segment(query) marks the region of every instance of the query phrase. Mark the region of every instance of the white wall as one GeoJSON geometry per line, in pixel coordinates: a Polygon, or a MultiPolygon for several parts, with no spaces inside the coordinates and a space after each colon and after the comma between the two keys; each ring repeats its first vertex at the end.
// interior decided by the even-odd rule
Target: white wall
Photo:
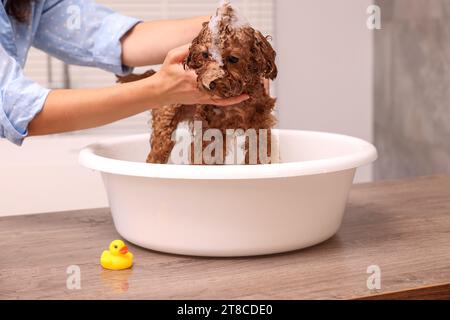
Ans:
{"type": "MultiPolygon", "coordinates": [[[[296,129],[326,131],[347,134],[373,141],[372,90],[372,33],[366,27],[367,9],[372,0],[282,0],[276,2],[276,41],[278,54],[279,74],[277,89],[280,123],[280,127],[296,129]]],[[[357,177],[358,182],[372,180],[372,167],[362,168],[357,177]]]]}
{"type": "Polygon", "coordinates": [[[56,135],[45,137],[34,137],[26,139],[22,147],[18,147],[5,140],[0,140],[0,216],[71,210],[90,208],[107,207],[107,201],[101,178],[99,174],[79,166],[77,160],[79,151],[85,146],[105,138],[107,136],[83,135],[56,135]]]}

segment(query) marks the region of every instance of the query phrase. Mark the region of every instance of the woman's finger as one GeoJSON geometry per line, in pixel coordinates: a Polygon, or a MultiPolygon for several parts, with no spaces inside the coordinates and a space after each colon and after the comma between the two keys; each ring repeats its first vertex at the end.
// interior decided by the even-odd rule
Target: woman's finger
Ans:
{"type": "Polygon", "coordinates": [[[171,50],[167,55],[166,61],[171,64],[183,62],[186,57],[188,56],[189,52],[190,44],[187,44],[180,47],[171,50]]]}
{"type": "Polygon", "coordinates": [[[198,76],[197,75],[195,71],[190,69],[186,70],[184,70],[184,71],[189,78],[194,82],[196,83],[197,81],[198,76]]]}
{"type": "Polygon", "coordinates": [[[212,97],[209,99],[212,101],[208,102],[213,105],[222,106],[229,106],[238,104],[248,99],[249,99],[249,97],[247,94],[245,94],[235,97],[227,98],[216,97],[218,96],[212,97]]]}

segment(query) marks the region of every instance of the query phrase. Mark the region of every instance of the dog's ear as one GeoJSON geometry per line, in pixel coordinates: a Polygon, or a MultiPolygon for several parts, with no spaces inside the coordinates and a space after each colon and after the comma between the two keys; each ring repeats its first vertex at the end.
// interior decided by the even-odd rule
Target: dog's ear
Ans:
{"type": "Polygon", "coordinates": [[[199,61],[198,61],[196,49],[200,44],[205,43],[206,36],[209,29],[210,28],[208,26],[209,22],[205,22],[204,21],[202,30],[199,33],[193,40],[189,49],[189,53],[185,60],[183,62],[184,69],[195,69],[201,67],[201,65],[199,61]]]}
{"type": "Polygon", "coordinates": [[[276,60],[276,53],[272,46],[268,41],[268,37],[264,37],[261,32],[255,30],[255,45],[256,57],[257,63],[261,64],[262,70],[261,70],[263,78],[274,80],[277,76],[278,72],[275,60],[276,60]]]}
{"type": "Polygon", "coordinates": [[[192,59],[192,47],[190,47],[189,50],[188,56],[184,59],[183,63],[183,67],[186,71],[187,70],[191,67],[190,66],[192,59]]]}
{"type": "Polygon", "coordinates": [[[197,43],[198,42],[198,38],[195,38],[190,47],[188,55],[183,62],[183,66],[185,70],[190,69],[195,69],[195,68],[198,64],[198,62],[195,57],[195,54],[194,47],[197,43]]]}

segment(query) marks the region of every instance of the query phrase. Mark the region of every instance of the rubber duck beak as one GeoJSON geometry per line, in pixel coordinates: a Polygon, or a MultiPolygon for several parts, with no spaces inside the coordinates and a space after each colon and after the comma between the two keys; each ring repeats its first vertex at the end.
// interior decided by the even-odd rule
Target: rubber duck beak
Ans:
{"type": "Polygon", "coordinates": [[[128,248],[129,247],[125,246],[123,247],[118,251],[122,254],[127,254],[128,252],[128,248]]]}

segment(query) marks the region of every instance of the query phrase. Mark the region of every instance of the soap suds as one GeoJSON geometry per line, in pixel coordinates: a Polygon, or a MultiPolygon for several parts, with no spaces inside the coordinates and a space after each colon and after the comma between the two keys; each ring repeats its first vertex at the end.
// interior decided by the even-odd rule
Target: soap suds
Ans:
{"type": "Polygon", "coordinates": [[[209,27],[211,34],[211,46],[209,49],[212,58],[217,61],[220,66],[224,66],[220,44],[220,34],[221,24],[227,26],[232,29],[239,29],[250,25],[247,20],[240,12],[231,2],[230,0],[221,0],[219,9],[217,11],[215,16],[211,18],[209,23],[209,27]]]}

